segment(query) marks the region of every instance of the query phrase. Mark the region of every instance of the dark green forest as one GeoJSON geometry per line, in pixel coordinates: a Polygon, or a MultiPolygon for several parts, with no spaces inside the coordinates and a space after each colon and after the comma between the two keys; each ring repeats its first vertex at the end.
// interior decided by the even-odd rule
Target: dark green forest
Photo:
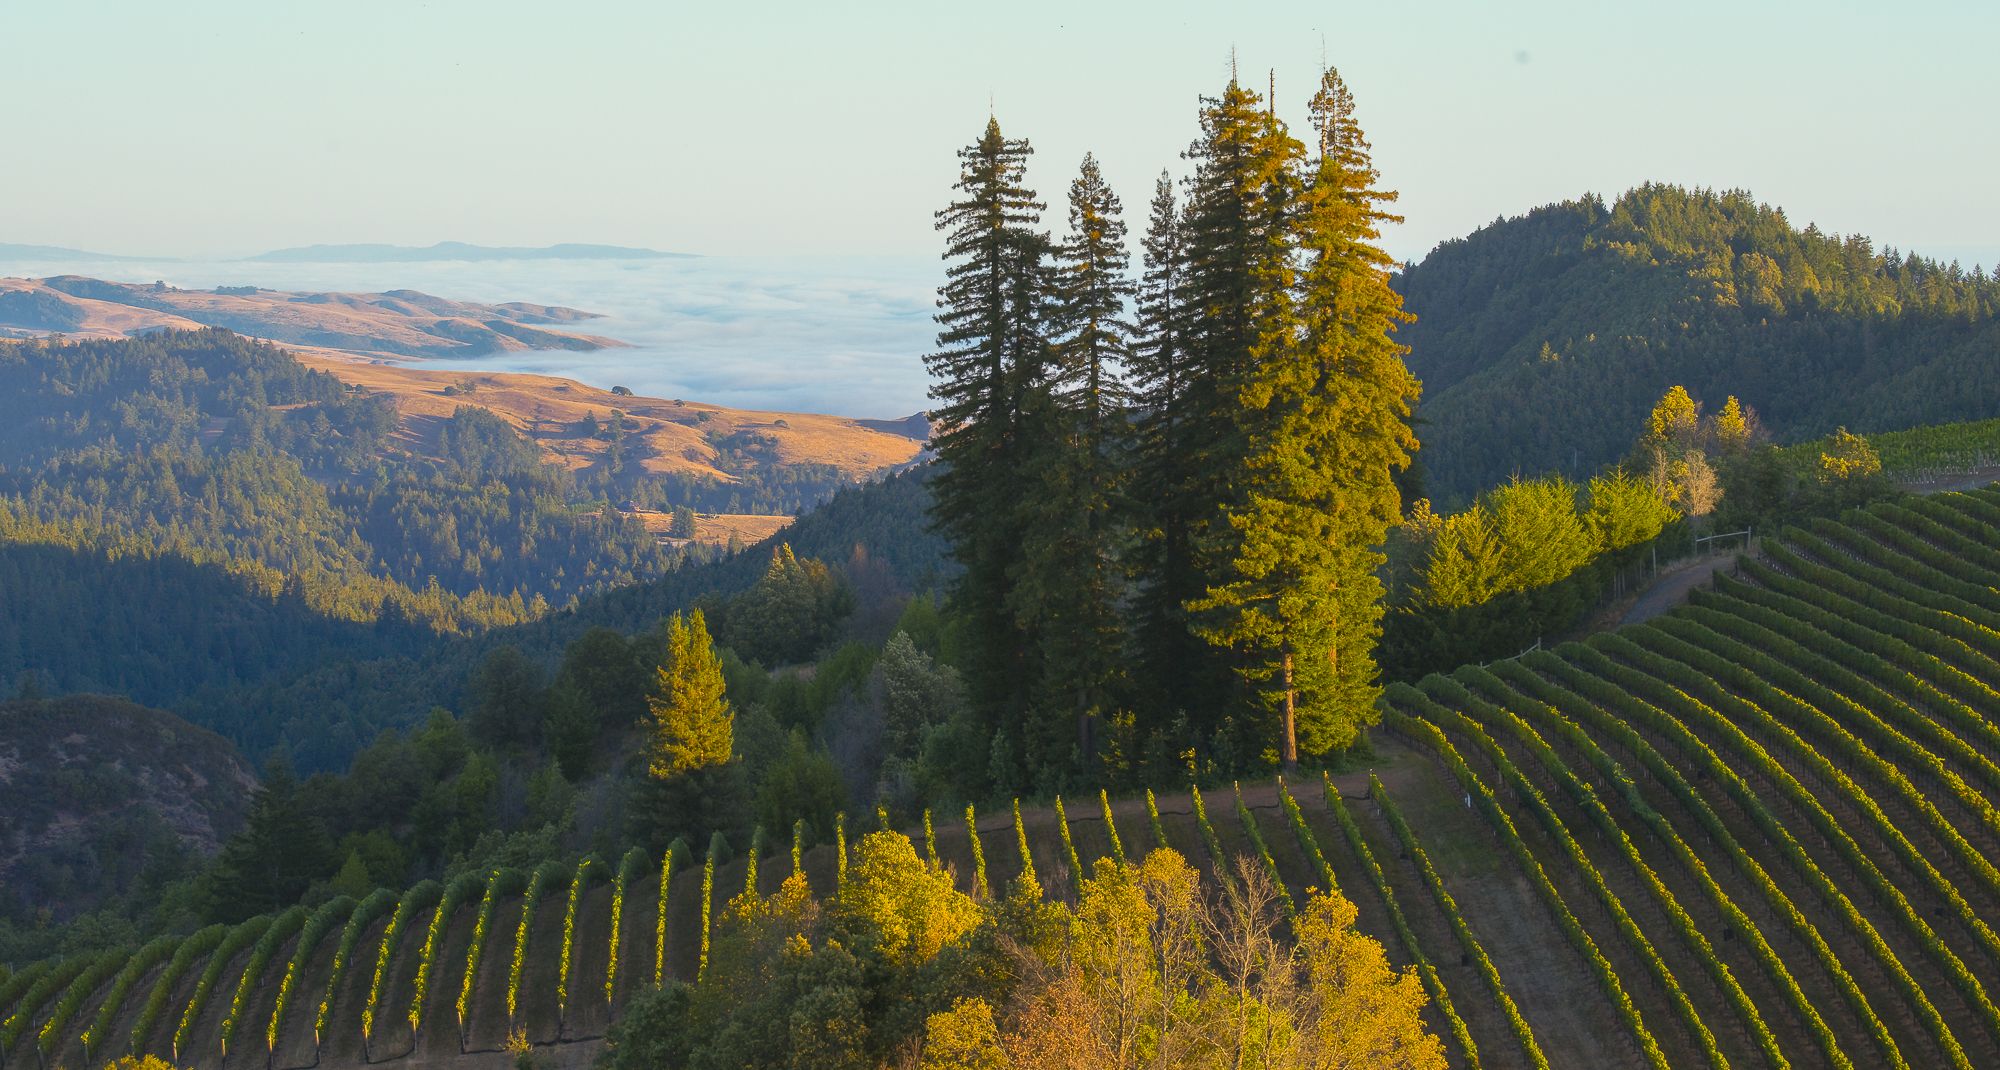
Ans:
{"type": "Polygon", "coordinates": [[[1676,383],[1705,398],[1739,395],[1780,441],[1816,437],[1841,426],[1867,433],[2000,414],[2000,280],[1810,226],[1799,228],[1782,212],[1741,191],[1717,192],[1648,184],[1608,202],[1594,195],[1536,209],[1447,242],[1399,273],[1396,284],[1417,319],[1401,332],[1411,369],[1425,384],[1418,429],[1429,490],[1438,499],[1460,503],[1511,476],[1557,471],[1582,479],[1621,456],[1654,400],[1676,383]]]}

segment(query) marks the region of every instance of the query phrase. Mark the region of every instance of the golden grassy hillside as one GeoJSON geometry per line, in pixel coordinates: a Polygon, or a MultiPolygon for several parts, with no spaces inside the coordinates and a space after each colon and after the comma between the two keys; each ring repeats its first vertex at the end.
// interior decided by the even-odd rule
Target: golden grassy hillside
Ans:
{"type": "Polygon", "coordinates": [[[462,404],[484,408],[509,421],[561,463],[573,468],[590,467],[610,449],[609,440],[587,436],[588,419],[609,428],[614,410],[625,413],[629,446],[639,446],[643,467],[654,473],[685,473],[727,481],[735,479],[723,464],[723,442],[736,438],[742,448],[756,451],[764,465],[826,464],[858,479],[914,460],[924,444],[911,436],[874,429],[855,419],[825,415],[737,410],[698,402],[618,395],[568,379],[515,373],[471,373],[359,360],[325,352],[300,352],[301,361],[364,389],[392,396],[402,414],[412,447],[421,449],[435,425],[462,404]]]}

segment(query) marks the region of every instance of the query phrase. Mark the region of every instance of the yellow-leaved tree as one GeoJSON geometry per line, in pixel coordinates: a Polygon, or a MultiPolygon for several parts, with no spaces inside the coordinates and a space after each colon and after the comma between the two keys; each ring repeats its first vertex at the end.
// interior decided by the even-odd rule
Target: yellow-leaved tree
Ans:
{"type": "Polygon", "coordinates": [[[732,756],[734,718],[725,694],[721,665],[700,609],[685,618],[677,612],[668,625],[667,658],[657,670],[655,690],[647,699],[651,717],[648,742],[650,774],[661,780],[706,767],[726,765],[732,756]]]}

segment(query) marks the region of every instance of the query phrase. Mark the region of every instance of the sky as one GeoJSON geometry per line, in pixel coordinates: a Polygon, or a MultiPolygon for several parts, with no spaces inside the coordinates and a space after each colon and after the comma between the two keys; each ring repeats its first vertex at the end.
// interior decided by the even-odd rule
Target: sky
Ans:
{"type": "Polygon", "coordinates": [[[1384,236],[1390,252],[1407,260],[1496,218],[1588,192],[1614,194],[1647,180],[1749,190],[1796,221],[1968,263],[2000,263],[2000,215],[1990,195],[2000,159],[1989,45],[2000,38],[2000,5],[1989,3],[1404,3],[877,3],[324,0],[0,1],[0,98],[9,101],[0,166],[0,240],[152,256],[228,256],[315,242],[613,243],[717,255],[921,255],[940,249],[931,214],[948,199],[959,147],[976,136],[989,113],[1037,149],[1030,181],[1056,206],[1084,153],[1096,153],[1137,230],[1158,172],[1182,169],[1200,95],[1216,93],[1235,68],[1259,87],[1274,77],[1281,111],[1299,125],[1323,59],[1348,78],[1387,186],[1400,190],[1406,222],[1384,236]]]}

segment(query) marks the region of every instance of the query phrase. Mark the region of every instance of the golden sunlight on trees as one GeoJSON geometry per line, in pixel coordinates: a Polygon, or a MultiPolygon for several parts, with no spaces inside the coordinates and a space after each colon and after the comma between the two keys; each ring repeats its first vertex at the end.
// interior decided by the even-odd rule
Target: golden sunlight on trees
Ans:
{"type": "Polygon", "coordinates": [[[667,658],[657,671],[656,690],[647,700],[651,715],[649,770],[654,778],[665,778],[701,768],[728,764],[732,753],[734,716],[724,695],[724,683],[718,658],[700,609],[686,618],[677,613],[668,624],[667,658]]]}

